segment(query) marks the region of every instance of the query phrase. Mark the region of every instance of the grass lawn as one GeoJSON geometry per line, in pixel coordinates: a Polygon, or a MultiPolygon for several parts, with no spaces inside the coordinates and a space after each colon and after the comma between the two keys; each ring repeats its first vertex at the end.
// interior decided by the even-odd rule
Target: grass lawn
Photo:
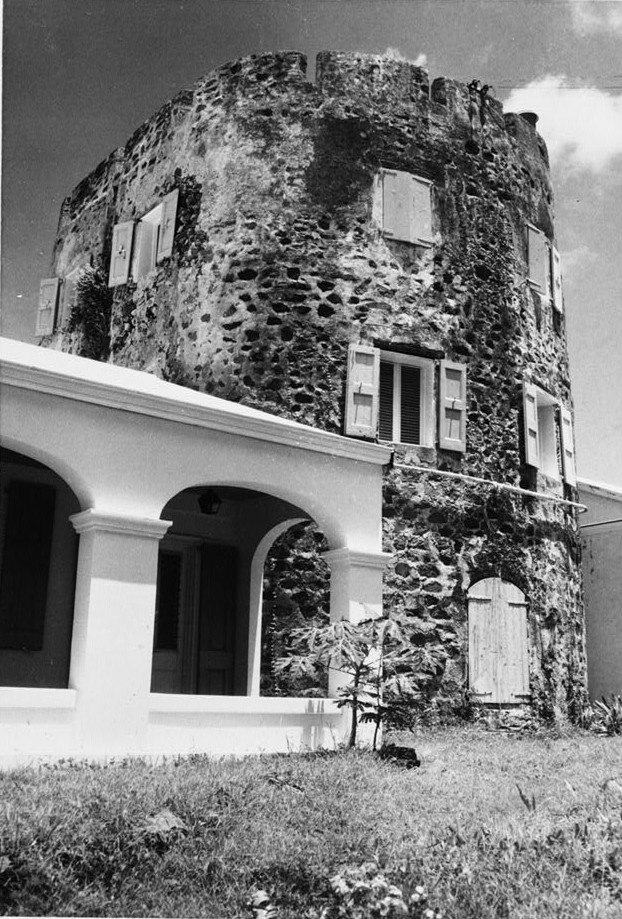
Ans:
{"type": "Polygon", "coordinates": [[[127,762],[106,766],[65,765],[0,774],[0,915],[249,917],[261,915],[246,904],[255,889],[267,891],[279,917],[360,917],[404,915],[385,898],[383,914],[370,904],[380,902],[383,878],[401,888],[406,902],[415,894],[408,916],[420,918],[441,912],[446,919],[582,917],[622,917],[622,739],[575,733],[514,737],[473,726],[422,732],[416,743],[422,767],[407,770],[361,751],[213,760],[201,757],[158,764],[127,762]],[[351,870],[370,860],[378,865],[373,894],[360,889],[361,908],[356,912],[331,888],[330,879],[340,873],[342,892],[352,882],[351,870]]]}

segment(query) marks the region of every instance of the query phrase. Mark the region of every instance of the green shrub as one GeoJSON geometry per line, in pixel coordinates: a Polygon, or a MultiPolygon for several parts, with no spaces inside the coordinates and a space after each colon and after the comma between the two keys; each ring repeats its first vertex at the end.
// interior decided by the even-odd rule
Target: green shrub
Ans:
{"type": "Polygon", "coordinates": [[[84,357],[102,361],[106,361],[110,353],[110,329],[113,293],[112,289],[108,287],[107,277],[101,267],[85,266],[80,271],[76,286],[75,300],[66,327],[66,331],[77,334],[77,344],[76,353],[84,357]]]}
{"type": "Polygon", "coordinates": [[[600,733],[606,734],[610,736],[622,734],[622,699],[619,695],[611,694],[608,698],[605,696],[593,703],[593,711],[594,715],[593,722],[595,729],[600,733]]]}

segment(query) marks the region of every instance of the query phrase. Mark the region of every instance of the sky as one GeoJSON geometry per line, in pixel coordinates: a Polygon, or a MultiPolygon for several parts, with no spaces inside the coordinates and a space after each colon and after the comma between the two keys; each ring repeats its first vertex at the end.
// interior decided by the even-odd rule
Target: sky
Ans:
{"type": "Polygon", "coordinates": [[[316,52],[326,49],[384,53],[414,61],[428,68],[430,75],[491,84],[506,111],[534,110],[539,116],[538,129],[549,147],[556,206],[556,235],[562,263],[573,390],[578,471],[582,478],[622,487],[622,0],[3,0],[2,281],[0,333],[32,342],[40,280],[50,275],[52,249],[62,199],[115,148],[124,144],[136,127],[176,93],[221,63],[252,53],[290,48],[307,53],[312,77],[316,52]]]}

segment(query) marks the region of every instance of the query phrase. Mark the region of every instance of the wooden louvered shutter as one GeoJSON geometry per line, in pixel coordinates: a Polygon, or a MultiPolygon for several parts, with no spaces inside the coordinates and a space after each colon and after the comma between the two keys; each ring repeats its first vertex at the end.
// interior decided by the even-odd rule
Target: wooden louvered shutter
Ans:
{"type": "Polygon", "coordinates": [[[523,383],[523,410],[524,432],[525,463],[536,468],[540,467],[540,450],[538,426],[537,403],[537,389],[534,385],[527,383],[523,383]]]}
{"type": "Polygon", "coordinates": [[[39,302],[37,314],[35,334],[40,337],[46,335],[52,334],[55,326],[58,300],[59,290],[59,278],[51,278],[41,280],[40,285],[39,302]]]}
{"type": "Polygon", "coordinates": [[[156,262],[172,255],[174,237],[179,193],[179,189],[175,189],[166,195],[162,201],[162,216],[157,249],[156,262]]]}
{"type": "Polygon", "coordinates": [[[547,264],[548,258],[548,247],[546,238],[544,234],[532,226],[528,225],[528,251],[529,273],[529,280],[538,288],[541,293],[546,294],[548,268],[547,264]]]}
{"type": "Polygon", "coordinates": [[[400,373],[400,430],[399,441],[403,443],[416,444],[421,444],[421,371],[419,367],[402,364],[399,369],[400,373]]]}
{"type": "Polygon", "coordinates": [[[552,290],[553,306],[559,313],[563,312],[563,295],[561,269],[561,261],[559,252],[553,245],[551,248],[551,262],[552,290]]]}
{"type": "Polygon", "coordinates": [[[41,650],[43,639],[56,493],[52,486],[14,481],[8,487],[6,518],[0,587],[0,648],[33,651],[41,650]]]}
{"type": "Polygon", "coordinates": [[[111,287],[126,283],[129,277],[134,226],[133,222],[130,221],[118,224],[114,227],[113,232],[110,267],[109,278],[108,285],[111,287]]]}
{"type": "Polygon", "coordinates": [[[398,240],[411,241],[412,233],[412,177],[407,173],[394,170],[383,170],[383,230],[386,235],[398,240]]]}
{"type": "Polygon", "coordinates": [[[345,428],[345,435],[375,438],[377,429],[378,413],[379,365],[379,350],[370,346],[350,344],[348,354],[348,363],[345,428]]]}
{"type": "Polygon", "coordinates": [[[502,664],[499,676],[499,701],[516,702],[527,701],[529,694],[529,671],[527,617],[527,606],[523,593],[514,585],[501,580],[501,596],[502,602],[501,611],[503,628],[499,630],[503,637],[500,660],[502,664]]]}
{"type": "Polygon", "coordinates": [[[432,241],[431,202],[431,183],[425,180],[411,176],[413,209],[412,214],[412,233],[411,237],[413,242],[429,245],[432,241]]]}
{"type": "Polygon", "coordinates": [[[396,365],[390,362],[380,361],[379,387],[378,432],[380,440],[387,441],[394,441],[394,399],[395,387],[394,378],[396,365]]]}
{"type": "Polygon", "coordinates": [[[577,482],[572,418],[571,413],[568,409],[562,407],[560,413],[561,448],[563,476],[566,483],[571,486],[576,486],[577,482]]]}
{"type": "Polygon", "coordinates": [[[466,365],[442,360],[440,366],[439,440],[439,446],[443,449],[466,452],[466,365]]]}

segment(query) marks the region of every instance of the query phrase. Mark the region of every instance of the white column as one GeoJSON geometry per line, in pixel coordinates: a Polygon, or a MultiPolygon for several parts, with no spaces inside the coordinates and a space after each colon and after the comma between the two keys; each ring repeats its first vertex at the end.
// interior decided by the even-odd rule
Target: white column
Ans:
{"type": "MultiPolygon", "coordinates": [[[[332,621],[346,620],[356,623],[366,619],[382,616],[383,571],[393,556],[389,553],[372,553],[353,551],[345,547],[325,552],[324,557],[330,566],[331,576],[330,616],[332,621]]],[[[340,674],[332,672],[329,676],[329,695],[334,696],[343,679],[340,674]]]]}
{"type": "Polygon", "coordinates": [[[120,755],[140,752],[147,726],[152,660],[157,574],[158,543],[171,524],[160,519],[127,517],[106,514],[90,509],[70,518],[80,538],[69,684],[77,693],[78,742],[80,751],[86,755],[120,755]]]}

